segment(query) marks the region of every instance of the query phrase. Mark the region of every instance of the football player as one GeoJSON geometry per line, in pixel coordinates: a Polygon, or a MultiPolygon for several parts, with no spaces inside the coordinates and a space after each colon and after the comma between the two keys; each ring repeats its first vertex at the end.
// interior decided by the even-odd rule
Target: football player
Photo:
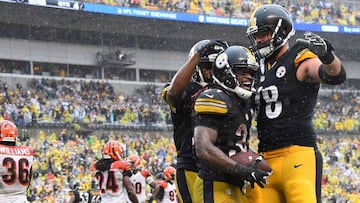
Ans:
{"type": "Polygon", "coordinates": [[[58,198],[56,199],[62,203],[100,203],[101,201],[101,192],[99,189],[95,189],[85,190],[81,188],[79,183],[75,183],[72,188],[66,188],[62,189],[60,194],[58,198]]]}
{"type": "Polygon", "coordinates": [[[177,152],[176,179],[176,183],[180,198],[186,203],[191,203],[192,199],[193,181],[196,177],[197,169],[193,148],[193,137],[192,118],[191,114],[193,107],[194,100],[199,93],[207,88],[212,83],[211,70],[213,62],[217,54],[225,49],[228,45],[226,41],[216,40],[202,40],[193,45],[189,52],[189,57],[185,64],[180,68],[174,76],[169,84],[166,84],[162,91],[162,97],[170,107],[172,120],[174,128],[173,136],[177,152]]]}
{"type": "Polygon", "coordinates": [[[132,171],[133,175],[130,177],[132,183],[139,202],[141,203],[145,203],[148,196],[150,196],[147,192],[147,185],[149,185],[151,189],[153,189],[157,187],[157,185],[149,170],[144,168],[140,167],[141,162],[141,158],[139,156],[135,155],[130,155],[127,159],[127,160],[132,166],[132,171]]]}
{"type": "Polygon", "coordinates": [[[34,153],[32,148],[28,146],[16,146],[16,143],[18,135],[18,130],[16,126],[13,122],[6,120],[0,122],[0,176],[0,198],[2,202],[27,202],[27,190],[30,184],[32,172],[31,170],[32,168],[33,157],[34,153]]]}
{"type": "Polygon", "coordinates": [[[175,203],[180,202],[176,191],[176,187],[174,182],[176,170],[173,166],[167,166],[163,171],[163,180],[159,180],[157,189],[154,191],[153,196],[156,201],[160,203],[175,203]]]}
{"type": "Polygon", "coordinates": [[[194,135],[196,154],[199,161],[200,167],[195,183],[194,191],[195,197],[194,202],[204,202],[208,203],[223,202],[248,202],[241,189],[244,185],[244,181],[248,181],[253,185],[256,183],[263,187],[269,174],[262,170],[258,169],[256,164],[245,166],[231,159],[230,156],[240,151],[247,143],[249,138],[252,115],[250,105],[250,98],[253,94],[252,86],[254,82],[254,78],[255,74],[258,69],[258,65],[250,50],[242,46],[230,46],[216,57],[213,68],[213,79],[216,86],[202,92],[196,100],[194,108],[196,113],[194,135]]]}
{"type": "Polygon", "coordinates": [[[123,161],[121,157],[123,153],[124,149],[122,144],[115,140],[110,140],[103,146],[102,151],[102,159],[101,159],[95,163],[95,177],[96,179],[102,194],[101,197],[101,203],[111,203],[115,202],[126,203],[126,197],[128,196],[130,200],[134,203],[138,203],[138,200],[130,178],[132,174],[131,168],[132,170],[131,164],[126,161],[123,161]]]}
{"type": "Polygon", "coordinates": [[[339,58],[334,53],[334,49],[330,42],[311,32],[305,32],[305,39],[300,39],[290,48],[289,39],[295,34],[293,23],[288,11],[284,7],[273,4],[265,4],[254,11],[251,17],[247,31],[251,44],[251,49],[255,54],[260,65],[258,80],[256,102],[258,111],[257,120],[257,127],[259,142],[258,148],[259,152],[263,152],[265,160],[269,163],[274,173],[269,179],[269,185],[259,191],[251,201],[260,203],[301,202],[321,202],[322,157],[317,147],[316,137],[312,123],[312,119],[321,82],[330,85],[337,85],[343,83],[346,79],[346,73],[339,58]]]}

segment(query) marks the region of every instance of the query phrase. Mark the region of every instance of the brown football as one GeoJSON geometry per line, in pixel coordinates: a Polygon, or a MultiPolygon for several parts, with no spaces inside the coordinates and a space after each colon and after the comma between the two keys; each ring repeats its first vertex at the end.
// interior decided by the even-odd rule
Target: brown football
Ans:
{"type": "MultiPolygon", "coordinates": [[[[241,151],[231,156],[230,158],[239,163],[247,166],[253,163],[258,156],[260,156],[259,154],[253,151],[241,151]]],[[[271,172],[272,170],[270,166],[267,162],[266,160],[262,159],[258,164],[258,168],[265,171],[271,172]]]]}

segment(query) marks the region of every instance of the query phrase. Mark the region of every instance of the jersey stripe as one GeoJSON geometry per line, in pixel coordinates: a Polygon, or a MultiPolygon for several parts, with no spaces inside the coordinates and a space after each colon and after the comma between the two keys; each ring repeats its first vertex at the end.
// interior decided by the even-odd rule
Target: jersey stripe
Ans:
{"type": "Polygon", "coordinates": [[[308,50],[310,49],[305,48],[307,49],[304,49],[298,53],[298,55],[296,57],[294,62],[296,67],[298,67],[299,64],[306,59],[316,58],[318,56],[316,55],[312,52],[308,50]]]}
{"type": "Polygon", "coordinates": [[[198,98],[195,103],[195,104],[194,108],[197,113],[201,113],[220,114],[224,115],[228,113],[228,109],[225,102],[223,101],[211,98],[198,98]]]}

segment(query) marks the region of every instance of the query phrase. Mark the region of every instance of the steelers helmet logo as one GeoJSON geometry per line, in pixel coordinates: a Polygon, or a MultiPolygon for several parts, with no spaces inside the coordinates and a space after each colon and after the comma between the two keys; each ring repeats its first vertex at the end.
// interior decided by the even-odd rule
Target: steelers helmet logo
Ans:
{"type": "Polygon", "coordinates": [[[286,74],[286,70],[285,66],[281,66],[277,69],[276,73],[276,77],[279,78],[285,77],[283,76],[286,74]]]}
{"type": "Polygon", "coordinates": [[[226,53],[222,53],[218,55],[215,62],[215,66],[220,69],[224,68],[228,62],[226,61],[228,61],[228,57],[226,53]]]}

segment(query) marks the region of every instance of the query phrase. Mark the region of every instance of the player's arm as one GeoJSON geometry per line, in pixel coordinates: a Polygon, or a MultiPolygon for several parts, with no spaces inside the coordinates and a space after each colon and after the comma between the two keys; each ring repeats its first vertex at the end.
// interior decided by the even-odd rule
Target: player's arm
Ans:
{"type": "Polygon", "coordinates": [[[172,79],[170,85],[164,89],[166,92],[165,99],[170,105],[174,106],[177,98],[182,94],[189,82],[196,66],[199,63],[200,57],[207,56],[210,54],[217,53],[219,52],[219,47],[223,47],[228,46],[227,41],[215,40],[207,40],[209,41],[201,45],[194,47],[193,53],[190,53],[191,56],[186,62],[176,73],[172,79]]]}
{"type": "Polygon", "coordinates": [[[134,203],[138,203],[138,201],[134,188],[130,179],[131,174],[130,176],[128,175],[124,175],[123,182],[125,188],[126,188],[128,195],[129,199],[134,203]]]}
{"type": "Polygon", "coordinates": [[[196,155],[199,160],[215,167],[225,172],[230,173],[230,170],[235,167],[236,162],[232,160],[221,150],[215,146],[215,144],[218,138],[218,130],[221,126],[225,117],[228,113],[228,109],[226,99],[219,93],[215,90],[209,90],[203,91],[195,101],[194,109],[196,113],[195,119],[194,138],[194,142],[196,155]]]}
{"type": "Polygon", "coordinates": [[[297,74],[298,80],[303,81],[308,80],[327,84],[332,85],[336,85],[340,84],[346,80],[346,73],[344,68],[341,63],[341,60],[335,55],[333,47],[330,42],[313,33],[309,32],[310,33],[305,33],[305,39],[297,39],[298,43],[305,45],[311,52],[303,54],[303,56],[300,56],[298,60],[300,64],[298,68],[297,74]],[[310,57],[311,53],[315,54],[318,57],[310,57]],[[306,61],[300,58],[306,58],[306,61]]]}
{"type": "Polygon", "coordinates": [[[224,172],[231,173],[236,164],[236,162],[231,159],[222,151],[217,147],[214,145],[218,137],[218,131],[214,129],[204,126],[196,126],[194,130],[194,140],[197,158],[201,161],[203,161],[209,164],[210,165],[214,166],[220,170],[223,170],[224,172]]]}
{"type": "Polygon", "coordinates": [[[172,79],[170,84],[167,88],[166,97],[166,102],[167,100],[170,104],[174,103],[174,100],[182,94],[189,82],[191,78],[193,72],[201,56],[197,53],[195,53],[176,73],[172,79]]]}
{"type": "Polygon", "coordinates": [[[138,203],[138,200],[135,192],[134,187],[132,183],[130,178],[132,175],[132,167],[130,163],[126,161],[115,161],[117,162],[113,162],[113,167],[115,167],[121,170],[123,170],[123,184],[128,194],[129,199],[134,203],[138,203]]]}
{"type": "Polygon", "coordinates": [[[152,198],[158,203],[159,203],[163,200],[164,196],[164,188],[165,188],[167,183],[166,182],[161,180],[162,181],[158,181],[156,188],[154,189],[152,198]]]}
{"type": "Polygon", "coordinates": [[[265,183],[269,174],[257,168],[257,166],[246,166],[236,162],[215,145],[219,135],[217,130],[221,128],[224,121],[224,116],[226,116],[229,110],[227,106],[227,99],[215,90],[206,90],[200,94],[198,98],[196,99],[194,109],[197,114],[195,118],[194,141],[196,155],[200,162],[204,162],[224,172],[232,175],[240,179],[244,179],[250,182],[253,187],[255,181],[259,186],[264,187],[261,183],[265,183]]]}

